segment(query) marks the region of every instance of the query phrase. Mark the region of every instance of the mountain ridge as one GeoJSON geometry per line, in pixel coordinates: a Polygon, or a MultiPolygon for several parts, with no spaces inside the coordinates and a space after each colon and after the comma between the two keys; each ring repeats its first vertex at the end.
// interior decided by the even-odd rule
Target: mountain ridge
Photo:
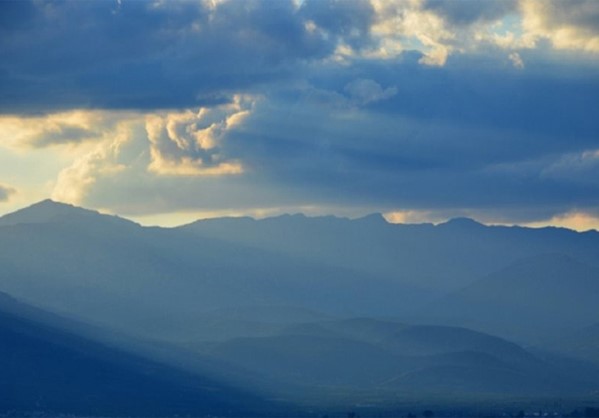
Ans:
{"type": "Polygon", "coordinates": [[[139,225],[133,221],[116,215],[107,215],[94,210],[87,209],[66,203],[58,202],[51,199],[45,199],[21,209],[4,215],[0,217],[0,226],[7,226],[21,224],[38,224],[52,222],[64,222],[69,221],[88,222],[101,219],[106,221],[123,224],[139,225]]]}
{"type": "MultiPolygon", "coordinates": [[[[381,212],[374,212],[354,218],[334,215],[318,215],[312,216],[297,212],[257,218],[245,215],[201,218],[183,224],[170,227],[159,227],[165,229],[176,229],[185,228],[204,223],[225,222],[269,222],[290,219],[306,221],[327,221],[357,223],[368,223],[402,227],[463,228],[479,227],[494,229],[519,229],[537,231],[543,230],[550,231],[562,231],[585,235],[599,235],[599,231],[592,229],[580,231],[565,227],[555,226],[534,227],[519,225],[506,225],[486,224],[473,218],[460,216],[451,218],[439,223],[423,222],[411,223],[389,222],[381,212]]],[[[17,223],[41,223],[63,218],[69,215],[79,215],[96,216],[106,219],[113,218],[147,228],[155,228],[155,226],[146,226],[130,219],[116,214],[107,214],[94,210],[68,203],[57,201],[50,198],[46,198],[22,208],[0,215],[0,226],[11,225],[17,223]]]]}

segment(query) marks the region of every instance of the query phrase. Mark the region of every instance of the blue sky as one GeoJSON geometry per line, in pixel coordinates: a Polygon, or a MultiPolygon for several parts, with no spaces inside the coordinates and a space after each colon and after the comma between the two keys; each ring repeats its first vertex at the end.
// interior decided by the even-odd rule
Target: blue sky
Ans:
{"type": "Polygon", "coordinates": [[[2,1],[0,5],[0,214],[48,197],[152,223],[172,225],[200,217],[228,215],[266,216],[286,212],[356,216],[379,211],[395,222],[441,221],[456,216],[470,216],[488,223],[567,226],[579,229],[599,228],[599,1],[446,1],[442,0],[370,1],[121,1],[2,1]]]}

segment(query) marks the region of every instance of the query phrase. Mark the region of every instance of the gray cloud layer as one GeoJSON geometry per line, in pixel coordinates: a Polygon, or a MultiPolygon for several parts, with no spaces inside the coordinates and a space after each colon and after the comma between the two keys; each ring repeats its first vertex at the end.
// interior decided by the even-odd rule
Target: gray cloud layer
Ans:
{"type": "MultiPolygon", "coordinates": [[[[426,50],[412,39],[397,56],[379,58],[381,40],[375,29],[387,20],[374,2],[306,0],[299,8],[292,1],[230,1],[215,7],[209,2],[0,2],[0,113],[41,114],[77,108],[132,109],[147,114],[188,109],[190,116],[176,116],[169,132],[169,117],[162,114],[153,120],[162,124],[153,131],[139,122],[131,139],[95,152],[62,173],[65,186],[79,174],[88,188],[83,203],[130,212],[313,205],[359,207],[387,210],[397,208],[501,212],[511,220],[533,220],[572,210],[598,211],[599,121],[596,117],[599,93],[599,70],[593,50],[599,11],[596,2],[564,2],[543,2],[544,8],[524,1],[424,1],[418,13],[434,13],[445,30],[467,31],[517,13],[539,12],[533,47],[506,49],[485,39],[468,51],[457,37],[431,35],[431,39],[447,39],[447,47],[465,51],[451,54],[443,67],[421,65],[426,50]],[[571,50],[552,50],[552,37],[541,32],[564,27],[577,28],[571,50]],[[213,110],[234,106],[239,95],[247,95],[252,102],[207,123],[194,114],[200,106],[213,110]],[[237,113],[243,114],[243,122],[227,119],[237,113]]],[[[28,144],[36,147],[81,141],[82,137],[109,138],[117,123],[111,117],[100,126],[59,124],[40,132],[28,144]]],[[[402,12],[398,12],[398,30],[409,24],[402,12]]]]}
{"type": "Polygon", "coordinates": [[[162,108],[185,107],[223,102],[223,91],[249,88],[263,83],[287,78],[298,70],[295,66],[330,55],[341,38],[358,48],[367,42],[372,12],[369,4],[362,1],[336,2],[306,1],[298,11],[291,1],[266,1],[228,2],[213,8],[206,2],[154,2],[126,1],[119,5],[103,1],[81,2],[11,2],[1,2],[3,19],[0,23],[0,32],[5,40],[0,45],[0,79],[4,92],[0,101],[0,110],[7,112],[27,112],[79,107],[124,108],[162,108]],[[320,30],[311,31],[304,25],[308,21],[314,21],[320,30]]]}

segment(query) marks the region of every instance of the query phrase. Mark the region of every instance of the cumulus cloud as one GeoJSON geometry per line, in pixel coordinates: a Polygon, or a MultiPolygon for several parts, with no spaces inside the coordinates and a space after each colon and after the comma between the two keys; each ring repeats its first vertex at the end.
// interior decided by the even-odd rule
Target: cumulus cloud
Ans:
{"type": "Polygon", "coordinates": [[[584,50],[594,53],[599,53],[599,3],[593,0],[577,0],[568,2],[556,0],[539,1],[529,0],[522,0],[523,25],[525,30],[538,37],[548,39],[556,49],[577,49],[584,50]]]}
{"type": "Polygon", "coordinates": [[[125,172],[131,161],[126,164],[120,161],[122,149],[131,139],[133,121],[121,121],[115,128],[108,132],[107,139],[100,143],[91,151],[85,153],[74,160],[72,164],[61,171],[58,176],[52,194],[54,200],[75,204],[83,204],[90,190],[99,179],[116,176],[125,172]]]}
{"type": "MultiPolygon", "coordinates": [[[[52,195],[54,199],[81,205],[93,199],[90,195],[102,190],[108,184],[113,184],[115,188],[136,188],[128,191],[131,200],[137,194],[144,195],[148,188],[160,184],[159,177],[216,177],[243,173],[241,162],[226,155],[226,136],[241,125],[244,119],[249,116],[257,98],[243,95],[234,95],[230,103],[175,112],[122,113],[120,119],[110,126],[104,126],[100,141],[90,150],[85,150],[77,156],[71,164],[59,173],[52,195]],[[140,188],[141,183],[147,184],[140,188]]],[[[118,194],[124,192],[108,188],[107,194],[118,194]]],[[[47,117],[52,119],[54,114],[47,117]]]]}
{"type": "Polygon", "coordinates": [[[164,115],[149,115],[146,119],[146,128],[151,147],[150,149],[152,160],[148,169],[159,174],[172,175],[193,176],[235,174],[240,174],[243,170],[241,163],[227,157],[223,152],[222,142],[229,131],[239,125],[250,113],[255,100],[252,96],[238,96],[233,97],[233,102],[211,108],[203,107],[196,112],[188,111],[176,113],[168,113],[164,115]]]}
{"type": "Polygon", "coordinates": [[[376,13],[372,30],[375,40],[375,46],[362,55],[367,56],[388,59],[396,57],[408,51],[418,51],[423,54],[419,61],[422,65],[433,66],[444,66],[451,55],[478,52],[489,44],[506,43],[510,35],[503,33],[504,29],[501,25],[501,20],[507,16],[512,16],[518,14],[518,4],[516,0],[462,1],[440,0],[416,0],[400,2],[381,0],[371,0],[376,13]]]}
{"type": "Polygon", "coordinates": [[[558,0],[543,1],[529,0],[494,0],[484,1],[466,0],[417,0],[402,2],[391,2],[383,0],[372,0],[375,12],[374,24],[371,31],[374,36],[374,47],[361,55],[379,58],[393,58],[410,50],[417,50],[423,54],[420,63],[431,66],[444,66],[451,55],[480,53],[492,46],[515,50],[541,48],[544,40],[549,40],[552,46],[558,49],[581,50],[592,53],[599,53],[599,5],[593,0],[566,2],[558,0]]]}
{"type": "Polygon", "coordinates": [[[444,65],[448,56],[453,49],[453,41],[456,35],[451,32],[441,17],[434,13],[422,8],[420,2],[413,1],[405,2],[391,2],[383,0],[372,0],[373,5],[376,15],[372,31],[379,45],[370,53],[370,57],[387,59],[396,57],[405,51],[411,49],[418,49],[424,54],[420,62],[427,65],[436,66],[444,65]]]}

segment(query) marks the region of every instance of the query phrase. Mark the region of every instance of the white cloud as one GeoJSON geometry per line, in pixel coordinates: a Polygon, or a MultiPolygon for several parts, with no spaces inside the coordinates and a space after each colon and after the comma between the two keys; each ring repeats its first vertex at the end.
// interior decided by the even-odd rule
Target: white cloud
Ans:
{"type": "Polygon", "coordinates": [[[372,58],[385,59],[394,58],[407,49],[419,49],[424,55],[420,61],[423,65],[440,66],[444,65],[448,56],[453,50],[452,42],[455,36],[447,27],[443,19],[434,13],[423,9],[420,1],[414,0],[402,2],[396,2],[381,0],[372,0],[372,4],[376,14],[376,18],[371,31],[377,40],[377,46],[365,53],[372,58]]]}
{"type": "Polygon", "coordinates": [[[90,141],[101,141],[105,132],[113,127],[123,115],[115,112],[101,111],[74,110],[41,116],[24,116],[0,115],[0,132],[1,144],[11,149],[34,148],[40,148],[57,145],[68,145],[79,144],[90,141]]]}
{"type": "Polygon", "coordinates": [[[121,122],[115,130],[110,132],[112,139],[107,140],[97,145],[93,151],[84,154],[75,159],[72,165],[62,170],[59,174],[52,194],[52,198],[58,201],[76,204],[82,204],[87,196],[89,191],[99,178],[118,175],[126,170],[126,165],[119,162],[120,152],[123,145],[131,140],[131,122],[121,122]]]}
{"type": "Polygon", "coordinates": [[[580,0],[571,2],[558,0],[547,0],[543,1],[531,0],[522,0],[521,5],[524,31],[538,38],[548,39],[555,48],[562,49],[584,50],[593,53],[599,53],[599,2],[592,0],[580,0]]]}
{"type": "MultiPolygon", "coordinates": [[[[233,130],[239,128],[250,114],[258,97],[243,95],[234,95],[229,103],[175,112],[86,111],[82,110],[33,117],[7,116],[0,117],[0,131],[7,139],[2,144],[20,154],[31,148],[47,153],[48,158],[59,159],[67,164],[60,170],[51,186],[51,197],[57,200],[77,204],[84,204],[99,187],[119,179],[123,181],[130,177],[150,182],[159,177],[185,176],[190,177],[214,177],[243,173],[241,161],[228,157],[223,147],[227,135],[233,130]],[[70,135],[65,139],[66,132],[76,129],[82,136],[70,135]],[[51,150],[43,150],[52,144],[51,150]]],[[[0,190],[0,200],[6,200],[15,190],[2,186],[0,190]]]]}
{"type": "MultiPolygon", "coordinates": [[[[372,34],[375,40],[374,46],[359,53],[354,51],[346,52],[345,56],[358,55],[371,59],[392,59],[409,50],[416,50],[424,54],[419,63],[430,66],[444,66],[450,54],[469,53],[494,45],[504,49],[525,49],[536,48],[543,39],[549,40],[554,48],[560,49],[581,50],[593,53],[599,52],[599,2],[592,0],[582,0],[574,2],[555,0],[539,1],[535,0],[505,1],[471,1],[412,0],[404,1],[371,0],[375,13],[372,34]]],[[[510,58],[516,68],[522,68],[524,63],[517,53],[512,52],[510,58]]]]}
{"type": "Polygon", "coordinates": [[[190,110],[182,112],[170,112],[162,114],[151,114],[146,117],[146,131],[150,142],[151,162],[148,170],[160,175],[191,176],[238,174],[244,172],[240,161],[231,159],[222,154],[222,144],[228,132],[240,125],[250,113],[257,99],[251,96],[235,95],[231,103],[217,106],[210,108],[204,107],[195,112],[190,110]]]}

